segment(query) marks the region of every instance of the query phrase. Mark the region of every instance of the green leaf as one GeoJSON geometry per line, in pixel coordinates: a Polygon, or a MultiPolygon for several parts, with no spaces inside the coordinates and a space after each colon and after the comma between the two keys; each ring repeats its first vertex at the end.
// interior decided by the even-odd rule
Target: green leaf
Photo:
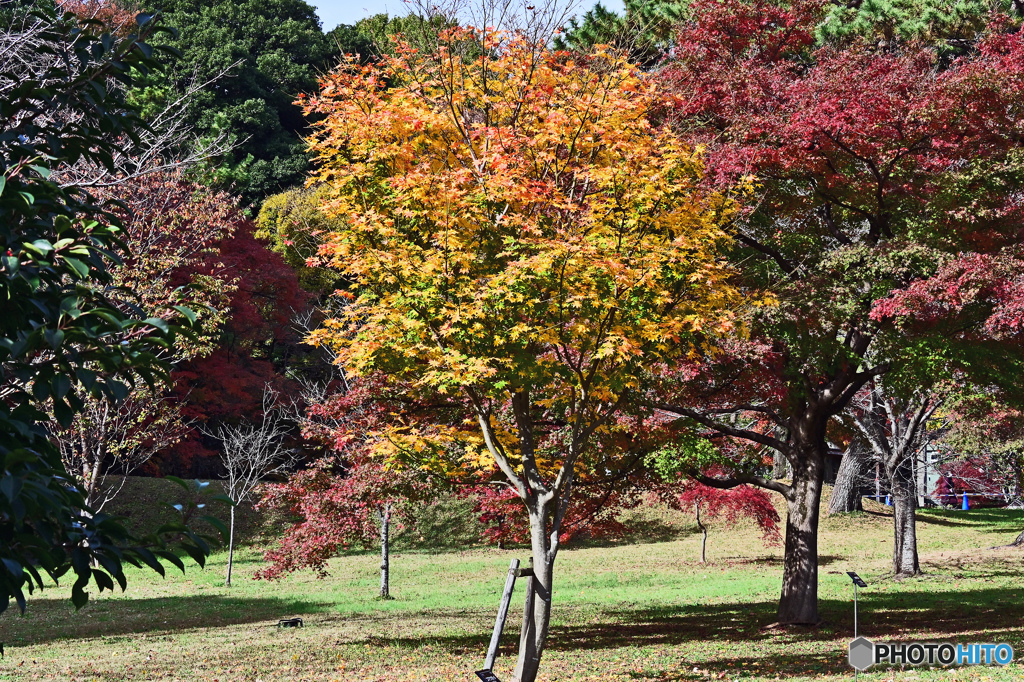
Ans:
{"type": "Polygon", "coordinates": [[[201,567],[205,567],[206,555],[201,548],[187,544],[183,546],[184,551],[201,567]]]}
{"type": "Polygon", "coordinates": [[[43,239],[38,239],[30,243],[24,243],[23,247],[27,250],[45,257],[55,249],[49,240],[43,239]]]}
{"type": "Polygon", "coordinates": [[[139,559],[162,577],[166,577],[164,566],[150,550],[145,548],[137,548],[135,551],[139,559]]]}
{"type": "Polygon", "coordinates": [[[79,308],[80,299],[76,296],[68,296],[61,300],[60,307],[60,313],[63,317],[65,315],[73,319],[78,319],[82,314],[79,308]]]}
{"type": "Polygon", "coordinates": [[[87,278],[89,275],[89,267],[80,260],[66,256],[62,256],[64,261],[73,268],[78,275],[82,278],[87,278]]]}
{"type": "Polygon", "coordinates": [[[0,491],[11,503],[20,494],[24,480],[20,477],[7,475],[0,478],[0,491]]]}
{"type": "Polygon", "coordinates": [[[187,482],[180,478],[172,475],[165,476],[165,480],[169,480],[182,488],[186,491],[190,491],[190,488],[187,482]]]}
{"type": "Polygon", "coordinates": [[[199,518],[215,528],[222,536],[222,540],[226,540],[230,536],[229,530],[222,520],[212,515],[205,515],[199,518]]]}
{"type": "Polygon", "coordinates": [[[57,398],[62,399],[69,394],[71,386],[71,381],[69,377],[59,373],[51,382],[51,387],[53,395],[57,398]]]}
{"type": "Polygon", "coordinates": [[[78,368],[75,372],[76,376],[86,390],[91,390],[96,381],[97,377],[95,372],[86,368],[78,368]]]}
{"type": "Polygon", "coordinates": [[[97,585],[100,591],[107,590],[113,591],[114,587],[113,581],[107,573],[101,570],[93,569],[92,574],[93,578],[97,585]]]}
{"type": "Polygon", "coordinates": [[[77,611],[87,604],[90,595],[84,589],[88,584],[88,574],[87,574],[80,577],[74,584],[72,588],[72,593],[71,600],[77,611]]]}
{"type": "Polygon", "coordinates": [[[3,558],[2,561],[8,573],[16,579],[20,578],[23,572],[21,564],[9,558],[3,558]]]}
{"type": "Polygon", "coordinates": [[[117,402],[122,402],[127,399],[130,394],[130,389],[122,381],[110,381],[107,385],[109,391],[113,398],[117,402]]]}
{"type": "Polygon", "coordinates": [[[60,329],[55,330],[47,329],[44,332],[44,337],[49,346],[55,350],[59,349],[63,342],[66,334],[60,329]]]}
{"type": "Polygon", "coordinates": [[[169,332],[169,328],[166,322],[160,318],[155,317],[151,317],[144,320],[144,323],[157,328],[165,334],[169,332]]]}
{"type": "Polygon", "coordinates": [[[188,319],[191,324],[195,324],[197,320],[197,314],[189,308],[185,306],[175,305],[171,307],[180,313],[188,319]]]}
{"type": "Polygon", "coordinates": [[[71,425],[74,415],[73,411],[70,408],[63,400],[55,399],[52,404],[53,408],[54,416],[60,425],[65,428],[69,427],[71,425]]]}
{"type": "Polygon", "coordinates": [[[32,393],[35,399],[41,402],[46,400],[50,395],[50,387],[49,383],[38,378],[32,385],[32,393]]]}
{"type": "Polygon", "coordinates": [[[169,551],[164,550],[160,550],[155,553],[178,568],[184,575],[185,571],[185,565],[177,555],[169,551]]]}

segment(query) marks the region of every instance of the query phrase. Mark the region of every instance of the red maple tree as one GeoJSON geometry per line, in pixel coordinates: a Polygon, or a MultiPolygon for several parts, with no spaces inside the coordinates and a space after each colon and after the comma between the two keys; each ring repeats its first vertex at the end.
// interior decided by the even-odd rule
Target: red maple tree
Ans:
{"type": "Polygon", "coordinates": [[[707,528],[702,521],[709,519],[719,519],[729,526],[734,526],[743,519],[752,520],[761,529],[763,541],[766,545],[779,542],[781,538],[779,531],[780,516],[767,493],[753,486],[743,485],[728,489],[711,487],[692,479],[683,479],[681,483],[670,487],[660,496],[674,508],[693,512],[697,524],[702,533],[701,563],[706,563],[707,528]]]}
{"type": "MultiPolygon", "coordinates": [[[[578,538],[605,539],[617,539],[623,537],[630,529],[620,518],[621,512],[636,505],[636,499],[620,486],[588,485],[584,482],[579,488],[565,515],[560,535],[560,543],[567,544],[578,538]]],[[[481,525],[481,536],[484,541],[503,549],[508,545],[528,545],[530,541],[530,530],[528,521],[522,511],[523,503],[517,494],[506,486],[492,484],[469,487],[465,492],[474,500],[474,509],[481,525]]]]}
{"type": "Polygon", "coordinates": [[[745,285],[774,293],[778,305],[751,311],[746,321],[751,336],[702,367],[683,366],[665,376],[665,390],[651,402],[698,425],[706,434],[749,444],[729,476],[704,480],[722,486],[752,484],[781,493],[788,503],[785,569],[778,617],[782,623],[817,623],[817,525],[824,465],[836,420],[866,383],[915,359],[915,355],[946,350],[965,371],[996,381],[999,359],[1017,348],[970,342],[998,306],[994,299],[979,305],[949,306],[927,325],[917,323],[911,294],[932,276],[976,256],[1004,259],[1010,269],[1003,281],[1015,281],[1015,250],[1021,241],[1024,209],[1018,197],[1021,165],[1017,155],[1024,41],[998,17],[974,49],[958,59],[944,60],[925,44],[885,52],[860,43],[837,45],[815,43],[815,30],[823,4],[814,0],[788,3],[697,0],[677,36],[673,63],[659,74],[673,87],[675,121],[706,149],[707,176],[722,187],[751,174],[758,183],[755,199],[731,228],[745,285]],[[776,451],[787,459],[794,476],[790,484],[751,473],[764,448],[776,451]],[[910,310],[886,308],[888,299],[907,303],[910,310]]]}
{"type": "MultiPolygon", "coordinates": [[[[269,566],[258,573],[257,578],[274,579],[288,572],[309,568],[321,575],[326,575],[328,561],[340,552],[353,546],[369,547],[378,542],[381,552],[380,599],[390,599],[390,551],[391,533],[396,526],[415,527],[416,520],[409,503],[427,499],[444,480],[416,468],[392,467],[369,447],[380,428],[400,418],[394,392],[382,377],[371,376],[354,383],[344,382],[322,400],[309,405],[302,427],[304,437],[328,447],[330,454],[289,477],[286,482],[266,485],[258,508],[283,512],[296,519],[274,547],[264,554],[269,566]]],[[[420,420],[421,414],[415,409],[403,409],[407,423],[420,420]]]]}
{"type": "Polygon", "coordinates": [[[160,453],[152,460],[149,472],[190,477],[212,477],[221,474],[217,445],[202,433],[212,431],[217,423],[237,421],[260,411],[264,385],[269,385],[289,398],[297,395],[298,385],[285,374],[287,365],[313,351],[304,345],[292,319],[309,305],[309,295],[299,287],[296,274],[280,256],[254,237],[254,224],[246,220],[241,222],[231,236],[215,244],[213,252],[196,265],[177,270],[176,281],[183,284],[198,278],[229,282],[232,287],[226,306],[226,319],[219,331],[214,350],[207,355],[179,364],[172,373],[175,397],[183,406],[183,414],[198,424],[191,433],[172,449],[160,453]]]}

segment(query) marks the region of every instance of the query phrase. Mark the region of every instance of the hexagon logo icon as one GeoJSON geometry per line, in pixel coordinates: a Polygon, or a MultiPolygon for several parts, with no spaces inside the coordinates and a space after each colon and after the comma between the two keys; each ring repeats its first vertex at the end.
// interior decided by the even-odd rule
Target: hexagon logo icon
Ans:
{"type": "Polygon", "coordinates": [[[863,637],[860,637],[850,642],[848,658],[850,665],[858,671],[862,671],[873,665],[874,659],[874,646],[871,641],[863,637]]]}

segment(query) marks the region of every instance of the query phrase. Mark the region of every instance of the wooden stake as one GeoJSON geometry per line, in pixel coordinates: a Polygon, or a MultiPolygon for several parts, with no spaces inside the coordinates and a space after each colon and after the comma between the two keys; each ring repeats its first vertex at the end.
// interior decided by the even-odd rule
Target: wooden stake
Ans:
{"type": "Polygon", "coordinates": [[[520,562],[517,558],[511,561],[506,581],[494,628],[486,656],[484,670],[492,670],[498,651],[500,639],[507,616],[520,562]]]}
{"type": "Polygon", "coordinates": [[[525,645],[533,615],[534,587],[533,567],[531,558],[529,569],[526,569],[530,571],[529,576],[526,581],[526,593],[524,611],[520,642],[520,651],[525,645]]]}

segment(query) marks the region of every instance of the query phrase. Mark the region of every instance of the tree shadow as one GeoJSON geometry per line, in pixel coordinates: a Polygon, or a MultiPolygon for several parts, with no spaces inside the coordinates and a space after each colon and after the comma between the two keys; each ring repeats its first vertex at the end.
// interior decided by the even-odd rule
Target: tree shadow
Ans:
{"type": "Polygon", "coordinates": [[[960,526],[977,528],[982,527],[991,530],[1001,530],[1007,532],[1012,532],[1014,528],[1024,528],[1024,511],[1020,510],[986,509],[974,510],[918,510],[916,517],[919,523],[952,527],[960,526]]]}
{"type": "MultiPolygon", "coordinates": [[[[556,605],[548,649],[560,653],[694,644],[687,667],[699,667],[699,674],[679,671],[633,671],[634,679],[684,680],[731,675],[740,670],[767,672],[782,679],[849,672],[845,659],[846,644],[852,637],[852,605],[848,599],[821,599],[822,624],[814,628],[775,628],[777,602],[765,599],[749,603],[703,604],[619,605],[603,607],[592,604],[556,605]]],[[[0,620],[8,646],[20,646],[59,639],[128,637],[135,634],[264,622],[271,628],[279,618],[319,614],[316,624],[326,626],[342,621],[350,635],[338,633],[337,643],[416,649],[440,648],[455,656],[481,656],[489,638],[494,611],[480,608],[446,608],[396,613],[390,610],[338,613],[331,603],[282,598],[204,595],[135,599],[124,598],[97,600],[77,616],[65,599],[36,599],[26,618],[6,614],[0,620]],[[393,636],[396,616],[412,624],[396,630],[422,628],[423,632],[393,636]]],[[[1020,587],[991,587],[950,592],[862,591],[860,598],[860,633],[874,640],[907,638],[957,642],[983,640],[1019,643],[1024,614],[1020,608],[1020,587]]],[[[513,618],[506,627],[505,646],[514,646],[518,625],[513,618]]]]}
{"type": "Polygon", "coordinates": [[[196,595],[153,598],[125,598],[93,599],[78,613],[66,598],[42,598],[32,600],[24,617],[11,609],[0,618],[0,629],[8,646],[21,646],[62,639],[108,637],[197,628],[212,628],[265,621],[276,626],[278,619],[332,610],[331,604],[296,599],[236,597],[229,595],[196,595]]]}
{"type": "MultiPolygon", "coordinates": [[[[761,557],[726,558],[721,562],[739,566],[748,565],[758,565],[783,566],[784,562],[784,557],[780,556],[759,556],[761,557]]],[[[836,555],[818,555],[818,564],[819,568],[826,567],[837,562],[849,561],[849,557],[836,555]]]]}
{"type": "Polygon", "coordinates": [[[582,537],[574,538],[565,546],[574,549],[619,547],[623,546],[653,544],[676,541],[699,534],[697,527],[680,526],[658,518],[646,520],[642,527],[631,529],[619,537],[582,537]]]}
{"type": "MultiPolygon", "coordinates": [[[[591,624],[553,624],[547,650],[568,653],[590,650],[634,649],[700,643],[701,659],[693,662],[700,672],[663,671],[631,673],[635,679],[681,680],[713,678],[741,670],[767,672],[783,678],[812,675],[844,674],[850,671],[845,658],[846,646],[852,638],[853,621],[852,606],[847,600],[824,599],[819,602],[823,623],[813,628],[775,628],[777,603],[773,601],[710,605],[698,604],[608,608],[586,613],[591,624]],[[741,642],[765,653],[759,656],[729,655],[741,642]],[[808,650],[807,643],[819,643],[808,650]]],[[[860,605],[860,634],[876,640],[901,639],[911,636],[922,641],[977,642],[979,630],[987,632],[984,641],[1019,641],[1024,616],[1019,607],[1019,589],[992,588],[952,593],[862,593],[860,605]]],[[[440,636],[372,637],[365,641],[372,645],[412,648],[442,647],[454,655],[479,655],[487,643],[486,633],[475,634],[463,633],[440,636]]],[[[577,621],[570,607],[555,607],[555,618],[577,621]]],[[[506,630],[505,643],[514,645],[515,633],[506,630]]],[[[511,621],[508,627],[514,631],[516,624],[511,621]]]]}

